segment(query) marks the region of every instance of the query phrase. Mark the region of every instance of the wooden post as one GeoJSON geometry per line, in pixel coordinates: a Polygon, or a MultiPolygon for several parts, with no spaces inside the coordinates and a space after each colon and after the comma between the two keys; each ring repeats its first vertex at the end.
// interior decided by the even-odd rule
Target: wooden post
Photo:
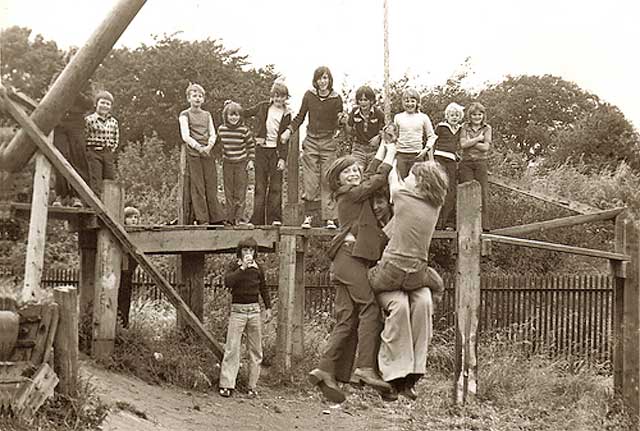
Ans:
{"type": "Polygon", "coordinates": [[[54,343],[55,358],[54,369],[59,379],[59,383],[57,389],[61,394],[72,397],[76,395],[78,376],[78,363],[79,347],[78,342],[79,308],[77,289],[73,287],[56,287],[54,290],[54,298],[59,308],[59,318],[57,331],[54,343]]]}
{"type": "MultiPolygon", "coordinates": [[[[624,313],[624,301],[625,273],[626,263],[615,260],[609,260],[614,285],[613,318],[613,366],[614,388],[615,392],[622,395],[623,361],[623,355],[622,332],[624,313]]],[[[614,251],[620,253],[625,253],[627,249],[626,227],[627,221],[625,212],[615,217],[615,247],[614,251]]]]}
{"type": "Polygon", "coordinates": [[[640,411],[640,289],[639,240],[638,225],[629,219],[625,225],[627,252],[632,258],[628,265],[626,276],[624,283],[623,302],[622,345],[622,393],[625,403],[637,422],[640,411]]]}
{"type": "MultiPolygon", "coordinates": [[[[48,134],[59,121],[65,112],[72,104],[80,90],[106,56],[111,50],[115,43],[147,0],[120,0],[115,6],[86,43],[71,60],[54,83],[32,114],[32,119],[44,134],[48,134]]],[[[21,169],[30,159],[36,148],[34,144],[27,136],[26,130],[20,130],[7,145],[0,147],[0,167],[14,172],[21,169]]]]}
{"type": "MultiPolygon", "coordinates": [[[[202,320],[204,312],[204,277],[205,253],[196,252],[194,253],[182,253],[179,258],[180,262],[180,275],[182,283],[179,292],[182,298],[197,317],[202,320]]],[[[179,312],[177,321],[178,327],[183,328],[186,324],[184,316],[179,312]]]]}
{"type": "MultiPolygon", "coordinates": [[[[92,356],[97,359],[107,359],[112,353],[114,345],[117,318],[117,297],[121,274],[122,252],[119,244],[108,229],[103,228],[98,231],[97,238],[95,284],[94,307],[93,306],[92,356]]],[[[123,219],[122,190],[115,181],[103,180],[103,194],[102,199],[110,215],[122,223],[123,219]]]]}
{"type": "Polygon", "coordinates": [[[391,121],[391,106],[390,83],[389,71],[390,67],[389,52],[389,35],[388,12],[388,0],[383,0],[383,12],[384,46],[383,45],[384,52],[384,89],[383,93],[384,99],[384,106],[385,122],[388,123],[391,121]]]}
{"type": "Polygon", "coordinates": [[[91,230],[83,229],[78,232],[78,242],[80,258],[79,285],[78,296],[79,294],[80,312],[81,316],[89,315],[93,315],[93,303],[95,296],[96,257],[96,252],[97,234],[95,230],[91,230]]]}
{"type": "Polygon", "coordinates": [[[295,277],[293,306],[292,317],[292,355],[294,359],[302,358],[304,354],[304,320],[305,298],[305,254],[307,250],[307,237],[297,237],[296,246],[295,277]]]}
{"type": "Polygon", "coordinates": [[[454,388],[454,403],[462,404],[473,399],[477,392],[477,337],[480,302],[480,261],[482,224],[481,223],[481,187],[475,180],[458,186],[457,203],[458,213],[457,222],[458,244],[458,254],[456,278],[456,364],[454,388]]]}
{"type": "Polygon", "coordinates": [[[180,158],[180,167],[178,181],[178,194],[179,198],[178,207],[178,224],[183,225],[187,225],[193,223],[193,215],[191,209],[191,198],[189,190],[190,188],[190,178],[187,166],[186,144],[181,145],[180,158]]]}
{"type": "MultiPolygon", "coordinates": [[[[36,289],[40,289],[43,268],[46,236],[48,210],[49,188],[51,173],[51,164],[41,152],[36,155],[36,164],[33,185],[33,189],[26,256],[24,280],[23,288],[21,296],[23,303],[34,299],[36,289]]],[[[52,136],[49,136],[49,142],[52,142],[52,136]]]]}
{"type": "Polygon", "coordinates": [[[289,149],[287,161],[287,197],[283,215],[284,224],[289,226],[298,225],[301,223],[299,195],[299,170],[300,166],[299,157],[299,132],[297,131],[291,135],[289,142],[289,149]]]}
{"type": "Polygon", "coordinates": [[[304,289],[303,268],[297,262],[297,257],[304,253],[304,247],[301,252],[296,249],[297,239],[296,234],[285,234],[281,236],[279,247],[280,257],[278,297],[278,315],[276,361],[279,368],[285,372],[290,370],[294,359],[302,355],[302,318],[304,298],[304,289]]]}

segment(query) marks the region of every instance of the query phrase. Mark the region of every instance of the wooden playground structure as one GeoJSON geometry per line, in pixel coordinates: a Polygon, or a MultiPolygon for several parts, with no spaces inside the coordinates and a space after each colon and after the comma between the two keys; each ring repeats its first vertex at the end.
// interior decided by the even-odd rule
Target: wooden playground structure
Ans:
{"type": "MultiPolygon", "coordinates": [[[[276,363],[284,371],[290,370],[294,362],[303,356],[304,337],[303,324],[305,272],[305,255],[310,237],[333,235],[331,230],[299,228],[300,210],[298,195],[298,145],[292,145],[287,165],[288,192],[283,227],[259,226],[254,229],[216,229],[188,224],[189,201],[181,201],[178,225],[123,228],[123,192],[115,182],[106,181],[101,197],[95,194],[54,146],[49,135],[82,87],[144,4],[146,0],[120,0],[109,15],[66,67],[43,99],[37,104],[12,90],[0,86],[0,106],[22,127],[11,141],[0,148],[0,180],[8,178],[7,172],[18,172],[35,154],[35,169],[31,204],[4,203],[1,209],[14,215],[30,216],[24,281],[17,302],[0,296],[0,328],[12,327],[16,337],[0,339],[0,394],[8,399],[0,399],[0,410],[29,416],[49,397],[59,379],[58,390],[72,395],[78,374],[78,310],[92,314],[92,357],[108,358],[113,351],[116,330],[118,289],[123,263],[134,261],[145,271],[177,310],[182,323],[188,325],[209,349],[221,359],[223,352],[221,342],[202,325],[205,254],[232,251],[241,239],[251,235],[262,248],[279,254],[278,313],[276,363]],[[80,289],[57,289],[54,304],[37,303],[36,296],[42,277],[47,222],[49,218],[66,219],[78,233],[80,254],[80,289]],[[49,183],[52,167],[70,183],[88,208],[49,208],[49,183]],[[176,254],[183,288],[178,292],[148,259],[151,254],[176,254]],[[35,325],[38,338],[24,325],[35,325]]],[[[456,370],[453,385],[454,403],[464,403],[476,396],[478,384],[478,312],[480,308],[480,259],[500,243],[607,259],[615,280],[613,340],[614,346],[614,387],[634,414],[640,413],[640,270],[638,262],[639,230],[630,220],[624,208],[603,211],[583,204],[518,188],[505,179],[493,176],[490,183],[573,211],[579,215],[482,232],[480,186],[475,182],[459,185],[457,198],[458,224],[455,232],[437,231],[433,238],[449,240],[457,253],[456,288],[456,370]],[[615,250],[603,251],[521,238],[527,234],[602,220],[612,220],[615,224],[615,250]]],[[[179,180],[184,191],[188,179],[183,176],[179,180]]]]}

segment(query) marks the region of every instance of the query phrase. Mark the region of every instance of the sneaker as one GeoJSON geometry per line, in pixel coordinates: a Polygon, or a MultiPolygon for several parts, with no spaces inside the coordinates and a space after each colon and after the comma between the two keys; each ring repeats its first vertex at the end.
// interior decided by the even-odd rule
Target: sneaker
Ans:
{"type": "Polygon", "coordinates": [[[278,220],[274,220],[272,223],[273,226],[282,226],[282,222],[278,220]]]}
{"type": "Polygon", "coordinates": [[[258,393],[257,393],[256,389],[249,389],[248,394],[247,392],[247,397],[253,399],[257,398],[258,397],[258,393]]]}
{"type": "Polygon", "coordinates": [[[312,216],[305,216],[305,218],[302,224],[301,223],[301,228],[308,229],[309,229],[313,226],[311,225],[312,221],[312,216]]]}
{"type": "Polygon", "coordinates": [[[325,228],[330,229],[336,229],[337,227],[333,220],[330,219],[326,221],[326,225],[325,228]]]}
{"type": "Polygon", "coordinates": [[[82,202],[79,198],[75,197],[73,197],[72,200],[72,205],[70,206],[77,208],[81,208],[83,207],[83,203],[82,202]]]}
{"type": "Polygon", "coordinates": [[[219,391],[220,396],[227,398],[229,398],[231,395],[231,389],[227,388],[220,388],[219,391]]]}
{"type": "Polygon", "coordinates": [[[56,207],[60,207],[63,206],[62,199],[60,197],[56,197],[52,204],[52,206],[56,207]]]}

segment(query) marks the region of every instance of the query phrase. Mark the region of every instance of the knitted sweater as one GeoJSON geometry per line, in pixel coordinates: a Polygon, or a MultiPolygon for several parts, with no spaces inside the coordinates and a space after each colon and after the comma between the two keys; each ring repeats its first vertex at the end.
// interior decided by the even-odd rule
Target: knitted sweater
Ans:
{"type": "Polygon", "coordinates": [[[454,132],[450,124],[446,122],[441,122],[436,127],[435,132],[437,136],[437,139],[434,145],[435,152],[435,156],[440,156],[454,160],[456,159],[455,155],[459,151],[460,141],[460,127],[454,132]]]}
{"type": "Polygon", "coordinates": [[[225,286],[231,290],[232,298],[232,303],[239,304],[243,304],[258,303],[259,299],[258,295],[262,296],[266,309],[271,309],[271,302],[269,292],[265,280],[264,274],[259,266],[256,268],[251,267],[243,270],[237,261],[230,262],[230,264],[225,275],[225,286]]]}
{"type": "Polygon", "coordinates": [[[249,128],[241,124],[236,126],[226,125],[222,124],[218,129],[218,133],[217,137],[222,145],[223,156],[225,161],[237,162],[242,161],[248,158],[252,160],[254,159],[255,151],[255,143],[250,131],[249,128]]]}
{"type": "Polygon", "coordinates": [[[333,135],[338,127],[338,114],[343,110],[343,102],[339,94],[333,91],[326,97],[320,97],[315,89],[307,91],[303,97],[300,110],[296,116],[292,121],[289,128],[293,133],[298,129],[303,122],[308,112],[309,114],[309,123],[307,128],[307,132],[310,136],[317,137],[324,137],[333,135]]]}

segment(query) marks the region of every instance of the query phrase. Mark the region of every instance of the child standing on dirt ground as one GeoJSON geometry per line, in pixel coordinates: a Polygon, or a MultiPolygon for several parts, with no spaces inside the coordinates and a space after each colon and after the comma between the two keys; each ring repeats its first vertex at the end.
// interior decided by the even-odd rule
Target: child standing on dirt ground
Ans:
{"type": "Polygon", "coordinates": [[[291,122],[291,112],[287,103],[289,92],[287,86],[281,81],[275,81],[270,92],[270,100],[262,102],[243,111],[245,118],[257,116],[257,129],[255,133],[256,148],[255,153],[255,177],[254,208],[251,223],[255,225],[271,224],[278,226],[282,224],[282,191],[283,175],[288,153],[288,143],[282,140],[282,135],[291,122]]]}
{"type": "Polygon", "coordinates": [[[271,319],[271,304],[269,292],[265,282],[264,274],[256,262],[257,252],[257,241],[250,237],[240,241],[237,246],[236,257],[231,263],[225,275],[225,287],[231,290],[232,300],[223,360],[221,365],[219,387],[219,394],[224,397],[230,397],[236,385],[236,380],[240,362],[240,351],[242,335],[245,332],[249,357],[248,397],[254,398],[258,395],[256,388],[262,361],[262,327],[260,306],[258,295],[262,296],[265,308],[264,313],[265,324],[271,319]]]}
{"type": "Polygon", "coordinates": [[[414,163],[425,160],[425,158],[434,145],[436,138],[432,123],[428,115],[419,111],[420,97],[418,91],[413,88],[408,88],[403,91],[402,98],[403,112],[396,114],[393,121],[398,130],[397,151],[396,157],[397,161],[397,168],[402,180],[406,177],[414,163]]]}
{"type": "Polygon", "coordinates": [[[186,96],[190,107],[179,114],[180,134],[186,146],[187,165],[190,181],[189,191],[196,224],[202,225],[211,224],[222,224],[224,216],[222,209],[217,197],[217,169],[212,150],[216,141],[216,134],[211,114],[201,108],[205,98],[205,90],[200,84],[190,83],[186,90],[186,96]]]}
{"type": "MultiPolygon", "coordinates": [[[[123,260],[121,273],[120,286],[118,292],[118,306],[117,313],[123,327],[127,328],[129,324],[129,318],[131,302],[132,283],[132,279],[138,264],[129,254],[123,260]]],[[[140,212],[135,206],[126,206],[124,209],[124,222],[125,226],[134,226],[140,224],[140,212]]]]}
{"type": "Polygon", "coordinates": [[[340,124],[346,123],[346,116],[343,112],[343,102],[341,97],[333,88],[333,79],[330,69],[324,65],[314,71],[312,83],[313,87],[304,94],[300,109],[298,113],[282,136],[283,141],[287,142],[291,134],[300,128],[308,112],[309,120],[306,136],[302,144],[302,154],[301,158],[303,181],[303,195],[305,219],[302,228],[310,228],[313,220],[315,226],[322,225],[315,220],[319,218],[323,220],[326,228],[336,228],[335,217],[335,209],[331,203],[330,194],[323,183],[323,173],[333,162],[337,157],[337,142],[335,138],[340,124]],[[316,217],[319,211],[321,217],[316,217]]]}
{"type": "Polygon", "coordinates": [[[115,169],[114,154],[119,144],[119,126],[118,122],[111,114],[114,98],[110,92],[102,90],[98,92],[95,97],[95,112],[85,117],[85,129],[87,144],[87,158],[91,185],[94,189],[95,193],[100,197],[102,190],[103,180],[115,180],[115,169]]]}
{"type": "Polygon", "coordinates": [[[379,133],[383,126],[385,121],[384,114],[380,109],[375,106],[376,98],[374,91],[370,87],[365,85],[358,88],[355,95],[357,105],[349,115],[347,123],[347,130],[353,137],[353,141],[351,155],[359,161],[363,169],[367,167],[373,158],[377,150],[380,139],[379,133]]]}
{"type": "Polygon", "coordinates": [[[456,205],[458,165],[460,142],[460,129],[462,120],[464,116],[464,108],[460,105],[456,103],[450,103],[446,108],[444,114],[445,120],[437,125],[435,131],[437,138],[434,147],[434,160],[438,162],[443,168],[447,174],[449,181],[449,185],[444,204],[440,213],[438,229],[450,230],[454,230],[456,225],[455,212],[456,205]]]}
{"type": "Polygon", "coordinates": [[[254,169],[255,143],[249,128],[242,123],[242,108],[240,104],[227,100],[224,105],[222,114],[224,123],[218,128],[218,138],[222,146],[223,156],[223,172],[225,199],[227,213],[226,222],[233,225],[247,225],[248,221],[244,214],[249,176],[247,172],[254,169]]]}
{"type": "Polygon", "coordinates": [[[480,183],[481,189],[482,221],[482,226],[483,230],[487,231],[489,226],[488,219],[488,154],[491,147],[492,137],[492,129],[490,125],[486,123],[486,111],[484,106],[478,102],[474,102],[469,107],[467,111],[468,116],[460,131],[460,145],[462,149],[462,157],[459,166],[459,179],[460,183],[476,180],[480,183]]]}

